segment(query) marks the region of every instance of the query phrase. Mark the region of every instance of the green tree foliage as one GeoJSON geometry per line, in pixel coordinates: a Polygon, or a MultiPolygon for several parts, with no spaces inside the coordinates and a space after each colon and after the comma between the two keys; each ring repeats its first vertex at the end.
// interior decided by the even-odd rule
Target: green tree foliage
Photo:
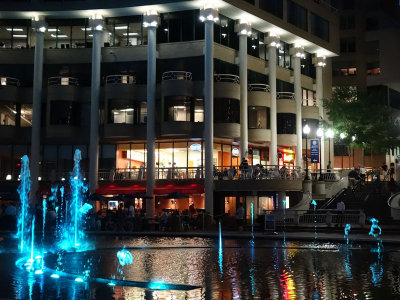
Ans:
{"type": "Polygon", "coordinates": [[[386,150],[400,145],[399,137],[400,133],[399,126],[395,123],[394,112],[386,103],[385,95],[377,93],[357,92],[354,88],[344,86],[335,88],[330,99],[324,99],[324,105],[329,119],[332,123],[337,136],[341,133],[345,133],[346,136],[343,142],[352,147],[360,147],[364,149],[369,149],[377,154],[384,154],[386,150]],[[352,139],[353,135],[355,138],[354,142],[352,139]]]}

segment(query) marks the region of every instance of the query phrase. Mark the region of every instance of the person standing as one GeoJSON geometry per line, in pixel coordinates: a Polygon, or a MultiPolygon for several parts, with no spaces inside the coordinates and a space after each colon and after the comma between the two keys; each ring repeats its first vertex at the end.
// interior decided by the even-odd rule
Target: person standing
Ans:
{"type": "Polygon", "coordinates": [[[344,215],[345,209],[345,204],[341,198],[340,200],[337,204],[338,223],[337,225],[341,226],[339,227],[341,228],[343,224],[344,215]]]}
{"type": "Polygon", "coordinates": [[[241,203],[240,203],[238,208],[236,212],[236,218],[238,229],[239,231],[243,231],[244,212],[243,204],[241,203]]]}

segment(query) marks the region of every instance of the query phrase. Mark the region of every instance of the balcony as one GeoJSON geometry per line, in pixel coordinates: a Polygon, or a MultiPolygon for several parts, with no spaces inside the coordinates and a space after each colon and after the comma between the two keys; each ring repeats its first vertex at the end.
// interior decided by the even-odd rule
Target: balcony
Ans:
{"type": "Polygon", "coordinates": [[[277,113],[289,113],[296,114],[296,109],[295,94],[290,92],[278,92],[277,95],[277,113]]]}
{"type": "Polygon", "coordinates": [[[185,71],[170,71],[162,73],[162,85],[161,83],[162,91],[162,97],[169,96],[186,96],[191,97],[193,94],[193,90],[192,73],[185,71]]]}
{"type": "Polygon", "coordinates": [[[18,79],[9,77],[0,77],[0,101],[9,102],[16,102],[18,98],[17,93],[19,85],[20,87],[20,82],[18,79]]]}
{"type": "Polygon", "coordinates": [[[78,98],[76,97],[79,83],[79,81],[77,78],[69,77],[64,77],[58,76],[60,77],[52,77],[48,78],[48,96],[47,94],[48,101],[55,100],[75,101],[78,98]]]}
{"type": "Polygon", "coordinates": [[[214,77],[214,98],[227,98],[236,99],[240,100],[240,81],[239,76],[231,74],[215,74],[214,77]]]}
{"type": "Polygon", "coordinates": [[[108,99],[118,98],[123,99],[134,99],[135,97],[136,85],[135,87],[136,79],[133,75],[110,75],[106,77],[105,90],[105,98],[108,99]]]}
{"type": "Polygon", "coordinates": [[[317,105],[316,100],[312,99],[303,99],[302,106],[302,118],[309,119],[319,119],[319,108],[317,105]]]}

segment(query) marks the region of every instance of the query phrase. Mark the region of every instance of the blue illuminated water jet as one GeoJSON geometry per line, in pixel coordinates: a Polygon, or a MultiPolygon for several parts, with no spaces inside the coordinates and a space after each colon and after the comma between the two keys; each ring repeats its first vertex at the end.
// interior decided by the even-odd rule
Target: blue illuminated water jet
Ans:
{"type": "Polygon", "coordinates": [[[313,216],[314,222],[313,220],[314,224],[314,244],[316,243],[317,237],[317,227],[316,212],[316,208],[317,204],[315,200],[312,200],[311,205],[313,205],[313,216]]]}
{"type": "Polygon", "coordinates": [[[377,241],[377,251],[380,252],[383,247],[382,241],[380,238],[382,231],[380,226],[378,224],[379,222],[380,221],[375,218],[371,218],[370,220],[371,224],[369,235],[375,237],[377,241]]]}
{"type": "Polygon", "coordinates": [[[350,224],[346,224],[346,225],[344,229],[344,238],[346,241],[346,242],[347,247],[349,243],[349,239],[348,237],[351,227],[351,225],[350,224]]]}
{"type": "Polygon", "coordinates": [[[133,263],[133,257],[131,253],[127,250],[125,248],[117,252],[117,256],[119,263],[119,265],[123,267],[123,266],[128,265],[133,263]]]}
{"type": "Polygon", "coordinates": [[[19,239],[19,250],[21,253],[27,251],[29,246],[27,246],[29,243],[29,223],[28,219],[29,217],[28,213],[29,207],[29,195],[31,184],[29,165],[29,160],[28,156],[24,155],[21,159],[21,169],[20,178],[21,182],[18,188],[18,192],[20,197],[21,207],[18,217],[18,228],[17,235],[19,239]]]}
{"type": "Polygon", "coordinates": [[[220,273],[221,278],[221,282],[222,282],[223,268],[223,253],[222,236],[222,230],[221,221],[219,221],[219,239],[218,256],[218,261],[220,273]]]}

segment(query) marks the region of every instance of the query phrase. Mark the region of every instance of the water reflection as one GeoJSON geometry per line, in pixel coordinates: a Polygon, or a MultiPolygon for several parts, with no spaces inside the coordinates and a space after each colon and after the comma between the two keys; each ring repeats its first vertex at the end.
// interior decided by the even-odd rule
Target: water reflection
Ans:
{"type": "MultiPolygon", "coordinates": [[[[372,252],[368,249],[350,249],[346,251],[339,251],[339,244],[318,244],[315,250],[310,249],[311,244],[287,242],[285,249],[279,242],[257,241],[254,247],[250,247],[247,240],[223,240],[223,260],[220,259],[219,241],[211,239],[131,238],[109,239],[106,244],[100,238],[98,243],[112,248],[65,255],[62,259],[63,270],[83,277],[87,266],[91,265],[92,273],[99,277],[110,278],[115,273],[119,263],[116,253],[124,245],[131,251],[134,264],[124,266],[124,275],[127,280],[147,282],[181,284],[203,287],[188,291],[152,290],[135,287],[110,286],[85,281],[81,283],[61,278],[53,278],[48,275],[34,275],[15,268],[14,264],[17,254],[0,254],[0,297],[23,299],[45,299],[56,298],[79,299],[158,299],[342,299],[392,299],[400,297],[400,253],[389,249],[380,253],[372,252]]],[[[45,262],[56,266],[57,256],[45,262]]]]}

